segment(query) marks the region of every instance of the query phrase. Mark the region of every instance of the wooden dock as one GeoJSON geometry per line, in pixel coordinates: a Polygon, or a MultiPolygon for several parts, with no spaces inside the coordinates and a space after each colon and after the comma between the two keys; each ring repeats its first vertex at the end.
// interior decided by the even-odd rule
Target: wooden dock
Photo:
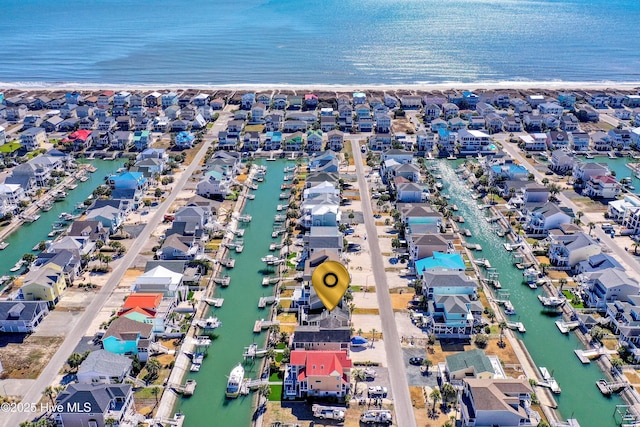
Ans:
{"type": "Polygon", "coordinates": [[[280,277],[270,277],[266,276],[268,277],[264,277],[262,281],[262,285],[265,286],[272,284],[276,284],[277,283],[281,280],[280,277]]]}
{"type": "Polygon", "coordinates": [[[610,395],[625,389],[630,385],[625,381],[610,383],[608,383],[605,379],[601,379],[596,382],[598,388],[603,395],[610,395]]]}
{"type": "Polygon", "coordinates": [[[224,258],[219,261],[221,265],[225,266],[227,268],[233,268],[235,265],[235,259],[229,258],[224,258]]]}
{"type": "Polygon", "coordinates": [[[265,308],[267,304],[268,305],[274,304],[277,300],[277,297],[273,296],[268,296],[270,297],[262,297],[259,299],[258,306],[260,308],[265,308]]]}
{"type": "Polygon", "coordinates": [[[269,321],[262,319],[261,320],[257,320],[254,325],[253,332],[255,333],[259,333],[263,330],[268,329],[272,326],[274,325],[278,325],[281,323],[278,321],[269,321]]]}
{"type": "Polygon", "coordinates": [[[197,382],[192,379],[188,379],[184,385],[176,384],[169,384],[169,387],[175,391],[175,392],[187,397],[193,395],[197,386],[197,382]]]}
{"type": "Polygon", "coordinates": [[[204,298],[203,301],[208,304],[217,308],[218,308],[222,307],[224,300],[223,298],[204,298]]]}
{"type": "Polygon", "coordinates": [[[557,326],[561,333],[566,334],[570,331],[578,327],[579,326],[579,322],[577,321],[567,322],[563,320],[560,320],[555,322],[556,326],[557,326]]]}

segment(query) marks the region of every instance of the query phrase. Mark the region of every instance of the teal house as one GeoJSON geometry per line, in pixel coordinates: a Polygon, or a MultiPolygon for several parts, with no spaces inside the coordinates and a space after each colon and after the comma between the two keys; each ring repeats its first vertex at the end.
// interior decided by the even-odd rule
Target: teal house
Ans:
{"type": "Polygon", "coordinates": [[[143,323],[124,317],[120,317],[112,321],[102,340],[103,348],[112,353],[122,355],[136,355],[140,361],[145,362],[148,358],[149,346],[153,338],[152,328],[153,324],[143,323]]]}
{"type": "Polygon", "coordinates": [[[418,274],[422,274],[423,272],[435,269],[439,269],[464,271],[466,267],[463,259],[461,255],[457,253],[450,253],[434,252],[432,257],[423,258],[415,261],[415,269],[418,274]]]}

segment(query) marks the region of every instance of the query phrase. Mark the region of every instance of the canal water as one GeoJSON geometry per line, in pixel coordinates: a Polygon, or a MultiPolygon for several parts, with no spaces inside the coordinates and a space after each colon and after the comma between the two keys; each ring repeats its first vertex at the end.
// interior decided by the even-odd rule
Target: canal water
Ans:
{"type": "Polygon", "coordinates": [[[510,292],[510,299],[516,310],[516,315],[508,316],[509,320],[524,322],[527,332],[517,337],[523,340],[537,366],[545,366],[556,379],[562,390],[561,394],[555,396],[561,415],[565,418],[577,418],[582,427],[612,427],[616,425],[614,418],[615,405],[625,403],[618,397],[605,398],[601,395],[595,384],[598,379],[602,378],[603,374],[595,363],[584,365],[578,360],[573,350],[584,348],[573,333],[566,335],[561,334],[553,322],[558,319],[543,313],[537,295],[543,293],[542,289],[533,290],[522,284],[523,277],[521,271],[514,267],[511,255],[502,247],[506,239],[498,237],[490,224],[485,220],[486,214],[472,197],[472,191],[466,188],[464,182],[456,175],[454,170],[462,161],[450,162],[439,160],[435,162],[439,167],[445,192],[451,196],[449,203],[458,205],[458,213],[465,218],[464,227],[472,231],[472,237],[465,238],[471,243],[481,244],[483,250],[475,256],[486,258],[499,273],[499,279],[503,290],[510,292]]]}
{"type": "Polygon", "coordinates": [[[0,275],[16,275],[21,272],[10,272],[10,270],[25,253],[33,253],[32,248],[41,241],[51,239],[48,235],[52,230],[52,224],[59,221],[59,215],[63,212],[74,213],[74,207],[88,198],[94,189],[105,182],[104,177],[113,173],[124,164],[121,160],[109,161],[96,159],[91,161],[92,165],[96,167],[97,171],[93,173],[86,173],[89,178],[86,182],[75,181],[78,188],[66,190],[68,195],[64,200],[54,203],[52,209],[47,212],[40,212],[41,217],[33,223],[25,223],[4,240],[10,245],[0,253],[0,275]]]}
{"type": "Polygon", "coordinates": [[[615,172],[617,180],[619,181],[624,178],[631,178],[632,184],[635,189],[631,192],[635,194],[640,194],[640,179],[636,178],[635,174],[630,168],[626,166],[627,164],[640,162],[639,160],[628,158],[630,157],[622,157],[610,158],[606,155],[601,157],[596,157],[593,159],[584,159],[585,161],[590,162],[603,163],[607,165],[611,171],[615,172]]]}
{"type": "MultiPolygon", "coordinates": [[[[176,411],[185,414],[185,427],[214,426],[220,425],[241,427],[250,425],[252,418],[252,409],[253,394],[231,400],[225,398],[227,377],[234,366],[243,360],[242,356],[245,348],[255,341],[261,349],[266,339],[266,333],[256,334],[252,332],[255,321],[268,317],[269,308],[261,309],[257,308],[259,297],[273,295],[273,285],[264,288],[261,283],[263,276],[260,272],[267,266],[259,260],[269,253],[269,245],[274,241],[271,237],[280,193],[287,160],[278,160],[274,162],[264,162],[268,167],[265,179],[254,192],[256,200],[248,200],[242,213],[252,215],[252,222],[241,227],[247,228],[244,235],[244,251],[238,255],[230,251],[230,256],[236,259],[235,268],[225,271],[232,277],[228,288],[217,288],[215,297],[225,299],[222,308],[212,309],[210,314],[217,317],[223,324],[214,332],[219,336],[213,342],[199,372],[189,374],[188,378],[196,379],[198,385],[194,396],[179,400],[176,411]]],[[[259,359],[253,364],[245,364],[245,376],[254,379],[260,375],[259,359]]]]}

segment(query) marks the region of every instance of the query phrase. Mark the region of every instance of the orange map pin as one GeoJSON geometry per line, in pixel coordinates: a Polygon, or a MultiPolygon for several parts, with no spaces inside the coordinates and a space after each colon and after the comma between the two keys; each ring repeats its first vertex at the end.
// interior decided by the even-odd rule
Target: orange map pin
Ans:
{"type": "Polygon", "coordinates": [[[350,276],[346,268],[340,263],[336,261],[325,261],[316,267],[312,275],[311,281],[316,292],[325,307],[330,311],[334,309],[343,297],[349,286],[350,282],[350,276]]]}

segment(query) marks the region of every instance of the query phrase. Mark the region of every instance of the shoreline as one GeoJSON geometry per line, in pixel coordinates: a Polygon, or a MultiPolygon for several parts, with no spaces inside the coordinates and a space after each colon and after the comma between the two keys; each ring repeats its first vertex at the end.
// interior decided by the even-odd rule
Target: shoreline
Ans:
{"type": "Polygon", "coordinates": [[[0,82],[0,90],[23,90],[28,91],[37,90],[54,91],[71,89],[93,91],[112,89],[127,90],[182,89],[217,90],[315,90],[343,92],[359,90],[418,90],[422,91],[467,89],[472,90],[572,90],[589,89],[593,90],[622,89],[631,90],[640,89],[640,81],[507,81],[486,81],[464,82],[460,81],[440,82],[418,82],[391,84],[383,83],[349,84],[315,83],[296,84],[280,83],[234,83],[218,84],[196,83],[128,83],[70,82],[0,82]]]}

